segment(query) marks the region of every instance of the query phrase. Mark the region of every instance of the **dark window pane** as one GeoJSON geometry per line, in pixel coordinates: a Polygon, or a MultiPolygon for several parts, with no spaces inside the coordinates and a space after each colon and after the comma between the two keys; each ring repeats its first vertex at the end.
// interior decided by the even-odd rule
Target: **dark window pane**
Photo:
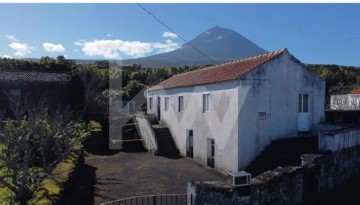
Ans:
{"type": "Polygon", "coordinates": [[[302,112],[302,94],[299,94],[299,101],[298,99],[299,105],[299,112],[302,112]]]}
{"type": "Polygon", "coordinates": [[[308,112],[308,94],[303,94],[303,112],[308,112]]]}
{"type": "Polygon", "coordinates": [[[183,96],[179,96],[178,100],[179,102],[179,112],[183,111],[183,107],[184,109],[183,104],[183,96]]]}

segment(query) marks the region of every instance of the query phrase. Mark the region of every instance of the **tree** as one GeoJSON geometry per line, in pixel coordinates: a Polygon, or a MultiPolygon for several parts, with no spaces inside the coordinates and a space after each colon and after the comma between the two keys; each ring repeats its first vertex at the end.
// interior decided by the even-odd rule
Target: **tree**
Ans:
{"type": "Polygon", "coordinates": [[[129,98],[128,100],[132,99],[133,98],[146,87],[146,86],[139,81],[137,80],[130,80],[128,83],[123,89],[124,92],[127,93],[127,94],[129,98]]]}
{"type": "Polygon", "coordinates": [[[55,59],[48,56],[44,56],[46,57],[41,57],[40,62],[40,64],[42,68],[42,70],[44,70],[48,71],[52,69],[52,67],[53,69],[56,63],[55,59]]]}
{"type": "Polygon", "coordinates": [[[43,179],[50,176],[52,170],[58,163],[66,158],[73,149],[75,145],[81,142],[89,134],[84,124],[70,119],[67,111],[63,112],[58,112],[53,116],[49,116],[47,110],[40,106],[40,109],[20,108],[18,105],[13,112],[18,113],[16,119],[7,119],[4,125],[0,126],[0,141],[2,145],[2,149],[0,153],[0,163],[6,169],[6,173],[0,177],[0,183],[12,191],[15,196],[15,200],[21,204],[25,204],[39,186],[43,179]],[[20,112],[25,109],[27,112],[20,112]]]}
{"type": "Polygon", "coordinates": [[[142,71],[135,71],[130,74],[130,79],[132,80],[136,80],[142,83],[142,84],[146,84],[147,74],[147,72],[140,70],[142,71]]]}

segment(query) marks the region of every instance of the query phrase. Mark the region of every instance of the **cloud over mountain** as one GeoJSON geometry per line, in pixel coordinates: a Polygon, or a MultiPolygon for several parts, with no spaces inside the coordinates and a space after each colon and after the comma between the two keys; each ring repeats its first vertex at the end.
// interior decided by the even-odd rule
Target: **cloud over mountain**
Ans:
{"type": "Polygon", "coordinates": [[[168,52],[176,49],[180,47],[178,44],[170,40],[168,40],[164,43],[157,42],[153,43],[137,41],[126,41],[118,39],[113,40],[94,40],[90,41],[82,40],[77,41],[73,44],[80,47],[84,54],[88,56],[102,56],[108,59],[114,59],[123,58],[123,56],[138,57],[146,56],[145,55],[154,51],[158,53],[168,52]]]}
{"type": "MultiPolygon", "coordinates": [[[[161,66],[159,67],[168,66],[200,65],[205,64],[214,64],[227,62],[247,57],[266,53],[267,51],[261,48],[234,30],[222,28],[217,26],[203,32],[187,43],[180,47],[174,45],[170,50],[163,49],[163,51],[170,51],[168,52],[142,58],[124,60],[123,65],[140,64],[146,67],[161,66]]],[[[165,32],[163,36],[169,37],[174,34],[168,34],[171,32],[165,32]]],[[[167,46],[172,45],[172,41],[167,38],[167,46]]],[[[161,46],[157,47],[161,49],[161,46]]]]}

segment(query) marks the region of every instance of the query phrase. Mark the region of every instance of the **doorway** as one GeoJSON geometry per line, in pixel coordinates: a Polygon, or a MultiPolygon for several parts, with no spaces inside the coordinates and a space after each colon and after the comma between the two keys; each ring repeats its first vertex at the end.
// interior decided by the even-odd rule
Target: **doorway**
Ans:
{"type": "Polygon", "coordinates": [[[210,167],[214,168],[215,166],[215,143],[214,139],[208,138],[207,141],[207,165],[210,167]]]}
{"type": "Polygon", "coordinates": [[[186,154],[187,152],[187,157],[193,158],[194,154],[193,156],[193,130],[187,130],[187,149],[186,154]]]}
{"type": "Polygon", "coordinates": [[[157,98],[157,120],[160,121],[161,119],[161,99],[159,95],[157,98]]]}

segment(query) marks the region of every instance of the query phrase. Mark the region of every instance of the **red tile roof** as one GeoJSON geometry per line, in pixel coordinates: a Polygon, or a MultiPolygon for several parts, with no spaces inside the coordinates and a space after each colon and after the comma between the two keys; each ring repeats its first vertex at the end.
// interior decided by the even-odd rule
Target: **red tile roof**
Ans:
{"type": "Polygon", "coordinates": [[[360,88],[357,89],[352,91],[350,94],[360,94],[360,88]]]}
{"type": "Polygon", "coordinates": [[[285,49],[271,52],[265,54],[252,57],[246,58],[223,64],[216,65],[202,69],[175,75],[168,79],[148,89],[149,90],[167,89],[169,88],[184,87],[200,85],[229,81],[237,79],[242,76],[255,69],[267,62],[279,56],[283,53],[285,49]]]}

